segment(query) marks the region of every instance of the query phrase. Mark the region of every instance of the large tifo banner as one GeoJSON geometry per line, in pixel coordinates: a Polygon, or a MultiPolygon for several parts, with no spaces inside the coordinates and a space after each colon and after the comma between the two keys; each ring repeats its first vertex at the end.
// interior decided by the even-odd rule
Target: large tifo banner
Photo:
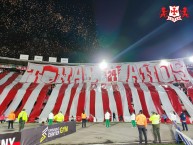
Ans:
{"type": "Polygon", "coordinates": [[[109,64],[108,68],[104,70],[101,70],[98,65],[93,65],[67,66],[63,66],[45,65],[29,63],[27,69],[22,78],[21,82],[47,83],[70,83],[93,82],[110,82],[114,81],[129,82],[165,82],[169,83],[176,82],[187,82],[190,80],[190,76],[188,73],[186,66],[182,60],[174,60],[162,65],[160,62],[145,62],[135,63],[109,64]]]}
{"type": "Polygon", "coordinates": [[[21,133],[20,132],[16,132],[14,133],[0,134],[0,145],[20,145],[21,135],[21,133]]]}
{"type": "MultiPolygon", "coordinates": [[[[50,141],[55,139],[58,138],[65,136],[72,133],[76,132],[76,122],[74,121],[70,122],[65,122],[52,125],[48,126],[47,125],[35,128],[27,129],[22,131],[21,144],[24,145],[36,145],[50,141]]],[[[64,143],[65,145],[65,141],[64,139],[64,143]]]]}

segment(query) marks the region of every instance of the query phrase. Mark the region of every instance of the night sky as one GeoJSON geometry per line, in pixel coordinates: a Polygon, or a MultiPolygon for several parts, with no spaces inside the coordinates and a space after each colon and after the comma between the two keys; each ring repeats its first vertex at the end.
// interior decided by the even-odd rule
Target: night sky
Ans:
{"type": "Polygon", "coordinates": [[[40,55],[44,57],[44,61],[48,61],[48,57],[57,57],[59,62],[61,58],[69,58],[69,63],[96,63],[100,62],[104,59],[109,62],[128,62],[145,61],[163,59],[169,59],[187,57],[193,55],[193,0],[46,0],[48,1],[40,0],[0,0],[0,56],[15,58],[19,58],[19,54],[29,54],[31,60],[36,55],[40,55]],[[179,6],[180,11],[186,6],[188,10],[189,18],[182,18],[182,21],[172,22],[160,17],[161,9],[164,6],[169,12],[169,6],[179,6]]]}
{"type": "Polygon", "coordinates": [[[97,36],[99,41],[100,47],[98,53],[94,56],[95,60],[100,61],[101,59],[105,59],[110,62],[126,62],[145,61],[161,59],[170,59],[183,57],[187,57],[193,55],[193,1],[191,0],[126,0],[96,0],[94,4],[95,10],[95,14],[97,30],[97,36]],[[163,6],[169,11],[169,6],[180,6],[180,10],[184,7],[188,7],[189,18],[183,18],[182,21],[178,21],[174,23],[163,18],[160,19],[160,13],[163,6]]]}

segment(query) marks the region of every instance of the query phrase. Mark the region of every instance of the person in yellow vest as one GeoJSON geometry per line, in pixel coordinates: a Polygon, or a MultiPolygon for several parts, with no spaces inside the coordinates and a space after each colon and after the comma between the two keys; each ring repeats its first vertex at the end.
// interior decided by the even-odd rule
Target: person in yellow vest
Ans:
{"type": "Polygon", "coordinates": [[[26,111],[25,110],[24,108],[19,114],[18,116],[19,126],[19,132],[23,129],[24,129],[25,124],[28,120],[28,116],[26,111]]]}
{"type": "Polygon", "coordinates": [[[139,133],[139,145],[142,145],[142,133],[143,133],[145,140],[145,145],[147,145],[147,132],[146,134],[147,128],[146,130],[147,126],[147,119],[145,115],[144,115],[142,110],[141,109],[136,117],[136,121],[139,133]]]}
{"type": "Polygon", "coordinates": [[[82,123],[82,128],[86,127],[86,119],[87,117],[84,110],[81,115],[82,123]]]}
{"type": "Polygon", "coordinates": [[[157,143],[157,137],[159,141],[159,143],[161,143],[160,130],[160,115],[155,112],[152,112],[152,114],[150,118],[149,119],[152,123],[153,133],[154,139],[153,143],[157,143]]]}
{"type": "Polygon", "coordinates": [[[12,130],[13,128],[13,123],[15,119],[15,113],[12,111],[8,116],[8,129],[10,129],[10,126],[12,130]]]}
{"type": "Polygon", "coordinates": [[[54,120],[59,123],[64,122],[64,114],[63,116],[62,111],[59,112],[59,113],[54,116],[54,120]]]}

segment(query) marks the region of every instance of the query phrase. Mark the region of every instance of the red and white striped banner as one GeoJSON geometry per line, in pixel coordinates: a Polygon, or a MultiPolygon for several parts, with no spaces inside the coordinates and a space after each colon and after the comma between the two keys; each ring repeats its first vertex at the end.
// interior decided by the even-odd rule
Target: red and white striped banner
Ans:
{"type": "Polygon", "coordinates": [[[43,118],[47,118],[51,110],[55,114],[61,111],[65,114],[65,119],[68,120],[70,116],[75,116],[79,121],[81,114],[84,109],[87,115],[91,115],[96,117],[97,121],[101,122],[104,121],[104,115],[107,109],[111,113],[115,112],[118,121],[121,115],[125,121],[130,121],[130,113],[134,111],[134,109],[137,114],[139,110],[143,109],[146,116],[148,117],[153,110],[161,114],[165,111],[168,117],[170,117],[170,112],[175,111],[177,115],[177,121],[180,122],[179,117],[181,110],[185,108],[190,116],[187,121],[192,122],[193,112],[193,105],[192,103],[183,91],[176,87],[171,84],[165,83],[146,83],[114,82],[106,82],[102,83],[96,82],[92,83],[90,82],[62,84],[58,84],[54,87],[50,96],[47,96],[48,89],[51,85],[42,83],[39,84],[35,83],[21,83],[18,79],[22,77],[14,73],[7,73],[0,81],[0,115],[5,113],[6,117],[11,111],[15,111],[17,116],[20,111],[24,107],[29,115],[30,121],[34,121],[35,117],[43,118]]]}
{"type": "Polygon", "coordinates": [[[151,62],[135,63],[119,64],[121,65],[109,64],[108,68],[102,71],[97,65],[91,66],[87,65],[73,66],[63,66],[45,65],[29,63],[27,69],[20,82],[46,83],[76,83],[89,82],[87,81],[94,82],[112,82],[116,81],[123,82],[141,83],[148,82],[152,83],[155,82],[163,82],[167,83],[176,82],[188,82],[190,79],[187,69],[183,61],[179,60],[175,60],[168,62],[168,64],[162,64],[159,62],[151,62]]]}

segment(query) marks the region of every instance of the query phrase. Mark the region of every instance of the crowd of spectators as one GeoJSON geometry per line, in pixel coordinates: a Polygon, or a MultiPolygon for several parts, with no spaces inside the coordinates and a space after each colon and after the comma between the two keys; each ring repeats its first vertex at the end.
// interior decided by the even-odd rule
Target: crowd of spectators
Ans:
{"type": "Polygon", "coordinates": [[[1,11],[0,20],[1,23],[0,28],[0,36],[1,42],[0,46],[1,52],[1,56],[16,58],[19,58],[19,54],[30,54],[31,60],[36,55],[43,55],[45,60],[48,60],[48,57],[56,57],[60,58],[62,57],[69,58],[71,62],[85,62],[86,57],[84,55],[85,53],[92,54],[96,50],[98,46],[98,42],[96,36],[96,26],[92,4],[92,1],[88,0],[78,1],[80,0],[59,0],[55,1],[49,0],[45,1],[29,0],[31,1],[23,0],[0,0],[0,7],[1,11]]]}

